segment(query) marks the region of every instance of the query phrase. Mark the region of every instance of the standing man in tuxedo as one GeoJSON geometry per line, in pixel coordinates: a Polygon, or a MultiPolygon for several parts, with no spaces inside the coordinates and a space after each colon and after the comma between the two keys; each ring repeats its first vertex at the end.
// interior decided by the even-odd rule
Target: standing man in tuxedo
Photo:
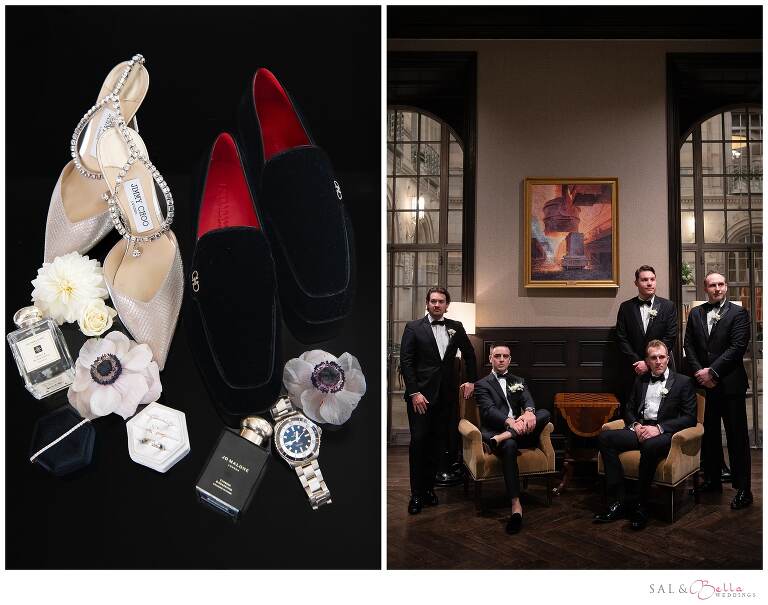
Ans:
{"type": "Polygon", "coordinates": [[[511,515],[506,527],[507,534],[517,534],[522,526],[522,509],[519,496],[519,481],[517,459],[518,449],[536,447],[542,430],[550,421],[550,413],[545,409],[537,410],[529,391],[523,379],[507,371],[511,360],[510,349],[505,345],[492,345],[489,359],[492,366],[492,372],[475,384],[475,397],[479,411],[483,441],[502,462],[507,492],[511,502],[511,515]]]}
{"type": "Polygon", "coordinates": [[[409,514],[418,514],[424,505],[436,505],[438,501],[433,489],[441,447],[446,441],[448,431],[458,429],[447,425],[454,399],[453,386],[456,381],[454,363],[457,349],[461,350],[468,382],[461,384],[465,398],[469,398],[473,391],[477,373],[475,353],[462,323],[444,317],[450,303],[450,293],[443,287],[433,287],[428,290],[426,297],[427,316],[408,322],[402,336],[400,355],[400,365],[405,384],[405,397],[411,437],[409,455],[411,496],[408,507],[409,514]]]}
{"type": "Polygon", "coordinates": [[[612,502],[606,512],[594,515],[594,522],[599,523],[611,522],[625,516],[624,474],[619,454],[631,450],[640,450],[639,476],[639,502],[630,515],[631,529],[643,529],[647,523],[647,499],[658,463],[668,455],[674,433],[696,425],[696,399],[694,382],[688,377],[668,369],[668,349],[661,340],[653,340],[647,344],[645,363],[649,370],[635,379],[631,396],[624,411],[625,429],[602,431],[599,436],[599,446],[605,467],[607,490],[612,502]]]}
{"type": "Polygon", "coordinates": [[[753,500],[751,489],[751,458],[746,411],[746,394],[748,382],[743,360],[750,338],[749,312],[727,300],[728,285],[725,276],[716,272],[708,272],[704,281],[708,302],[693,309],[689,314],[684,341],[686,358],[697,382],[706,392],[706,401],[702,450],[702,468],[705,479],[698,491],[705,492],[722,492],[720,471],[723,463],[720,423],[722,419],[725,428],[733,485],[737,492],[731,503],[731,508],[740,509],[750,505],[753,500]]]}
{"type": "Polygon", "coordinates": [[[638,290],[638,295],[622,303],[617,314],[616,333],[622,360],[620,379],[622,409],[631,394],[635,378],[649,372],[645,358],[646,344],[652,340],[661,340],[670,352],[669,364],[673,371],[675,367],[671,354],[677,337],[678,323],[676,306],[672,301],[656,296],[656,278],[655,269],[648,265],[643,265],[636,270],[634,283],[638,290]]]}

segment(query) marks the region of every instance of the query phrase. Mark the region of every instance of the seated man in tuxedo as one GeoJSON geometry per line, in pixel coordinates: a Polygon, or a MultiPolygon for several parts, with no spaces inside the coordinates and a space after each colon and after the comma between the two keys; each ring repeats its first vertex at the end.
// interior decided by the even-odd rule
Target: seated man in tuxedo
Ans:
{"type": "Polygon", "coordinates": [[[506,527],[507,533],[514,534],[519,532],[522,526],[522,508],[520,503],[517,458],[519,448],[531,448],[537,446],[541,432],[550,420],[550,413],[544,409],[536,410],[534,402],[522,378],[513,375],[507,372],[511,359],[510,350],[506,345],[492,345],[489,358],[493,368],[491,373],[475,383],[475,396],[479,411],[483,440],[494,454],[502,460],[507,493],[511,501],[511,515],[506,527]]]}
{"type": "Polygon", "coordinates": [[[624,417],[625,429],[603,431],[599,436],[599,445],[605,468],[608,495],[612,502],[607,511],[594,515],[594,522],[599,523],[611,522],[625,516],[626,510],[623,481],[624,475],[619,453],[631,450],[640,450],[639,477],[639,501],[630,516],[631,528],[639,531],[647,525],[647,499],[658,462],[668,455],[674,433],[696,425],[696,396],[693,382],[689,377],[672,371],[667,367],[669,358],[666,345],[661,340],[652,340],[647,344],[645,361],[650,371],[636,378],[630,398],[625,407],[624,417]]]}

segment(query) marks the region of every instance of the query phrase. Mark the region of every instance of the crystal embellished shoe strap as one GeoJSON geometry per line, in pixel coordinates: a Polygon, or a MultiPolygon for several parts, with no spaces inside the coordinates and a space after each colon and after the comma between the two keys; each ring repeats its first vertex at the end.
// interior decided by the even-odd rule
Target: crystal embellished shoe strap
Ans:
{"type": "Polygon", "coordinates": [[[82,132],[95,114],[108,103],[112,102],[114,108],[119,116],[123,115],[120,105],[119,94],[125,83],[130,73],[135,66],[144,64],[145,60],[141,53],[133,56],[126,66],[112,91],[88,110],[77,125],[73,133],[70,144],[71,155],[79,173],[87,178],[98,180],[103,179],[103,175],[99,172],[93,172],[84,167],[80,160],[80,155],[77,148],[79,139],[82,132]]]}
{"type": "Polygon", "coordinates": [[[131,255],[135,257],[141,256],[142,250],[139,244],[153,242],[158,239],[169,230],[174,218],[174,201],[169,187],[158,170],[139,149],[122,115],[118,113],[116,126],[119,130],[129,149],[129,156],[126,162],[121,168],[115,180],[114,194],[105,193],[103,197],[107,202],[111,219],[118,233],[132,245],[131,255]],[[117,201],[118,187],[131,168],[138,160],[148,169],[164,196],[167,208],[166,217],[155,232],[146,236],[134,236],[130,230],[130,224],[124,219],[122,210],[117,201]]]}

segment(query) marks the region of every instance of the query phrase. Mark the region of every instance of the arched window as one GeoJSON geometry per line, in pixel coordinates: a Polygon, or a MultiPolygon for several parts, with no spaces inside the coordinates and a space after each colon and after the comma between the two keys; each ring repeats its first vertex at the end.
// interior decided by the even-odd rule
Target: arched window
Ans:
{"type": "MultiPolygon", "coordinates": [[[[463,301],[462,282],[462,243],[464,156],[462,142],[448,125],[435,116],[415,108],[397,106],[388,108],[387,149],[387,271],[388,308],[387,329],[390,410],[405,415],[404,405],[391,405],[401,398],[404,386],[398,373],[400,341],[406,322],[424,315],[426,290],[431,286],[446,285],[455,301],[463,301]]],[[[407,426],[407,420],[403,418],[394,424],[407,426]]]]}
{"type": "Polygon", "coordinates": [[[762,403],[762,172],[763,162],[762,111],[760,107],[744,106],[717,113],[696,125],[680,148],[681,244],[682,248],[681,293],[683,331],[692,300],[706,300],[702,277],[714,269],[727,277],[729,285],[728,298],[740,303],[749,311],[752,322],[751,342],[745,358],[750,385],[747,396],[748,414],[753,444],[758,446],[762,403]]]}

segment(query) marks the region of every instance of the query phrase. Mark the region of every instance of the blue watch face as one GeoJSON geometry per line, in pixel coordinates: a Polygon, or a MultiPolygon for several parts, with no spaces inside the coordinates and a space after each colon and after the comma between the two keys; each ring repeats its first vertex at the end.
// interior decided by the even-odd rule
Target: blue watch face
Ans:
{"type": "Polygon", "coordinates": [[[312,441],[310,432],[306,426],[297,423],[288,426],[282,434],[282,444],[286,451],[297,457],[301,457],[307,453],[310,447],[312,441]]]}

